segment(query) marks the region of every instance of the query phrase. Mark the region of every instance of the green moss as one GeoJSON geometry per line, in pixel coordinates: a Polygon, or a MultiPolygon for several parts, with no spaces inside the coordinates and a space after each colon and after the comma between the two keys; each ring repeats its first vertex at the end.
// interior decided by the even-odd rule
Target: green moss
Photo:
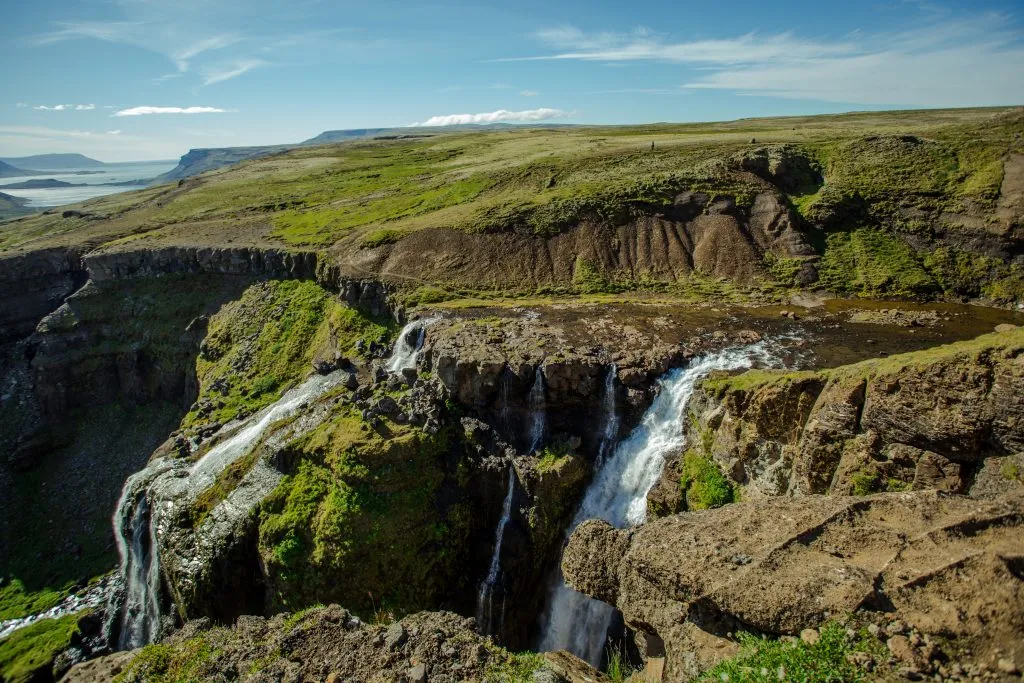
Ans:
{"type": "Polygon", "coordinates": [[[594,267],[581,256],[577,256],[574,265],[573,280],[573,284],[577,291],[587,294],[606,291],[608,287],[608,283],[594,267]]]}
{"type": "Polygon", "coordinates": [[[372,614],[381,603],[398,615],[433,606],[460,581],[465,537],[472,523],[465,502],[457,495],[440,498],[441,488],[454,486],[455,466],[450,473],[444,455],[449,449],[445,430],[433,437],[409,426],[389,425],[382,433],[364,429],[357,412],[352,407],[341,407],[315,431],[287,447],[298,464],[263,503],[260,515],[260,550],[273,586],[275,603],[290,610],[314,603],[336,602],[364,614],[372,614]]]}
{"type": "Polygon", "coordinates": [[[798,287],[797,276],[805,261],[805,258],[789,258],[779,257],[769,252],[765,254],[765,261],[770,275],[773,280],[786,287],[798,287]]]}
{"type": "Polygon", "coordinates": [[[820,638],[815,644],[809,644],[802,641],[773,640],[745,633],[738,634],[741,651],[736,657],[723,661],[704,673],[698,680],[717,683],[726,682],[776,683],[781,680],[815,683],[838,683],[842,681],[864,681],[874,678],[865,668],[848,660],[847,656],[857,652],[865,652],[874,655],[879,652],[877,644],[849,637],[845,627],[832,621],[820,630],[820,638]]]}
{"type": "Polygon", "coordinates": [[[360,240],[360,248],[373,248],[385,245],[397,243],[404,235],[402,232],[388,229],[380,229],[372,232],[366,235],[360,240]]]}
{"type": "Polygon", "coordinates": [[[0,678],[7,683],[26,683],[36,680],[49,678],[48,671],[56,655],[69,646],[72,638],[78,630],[77,624],[81,615],[70,615],[57,619],[42,619],[16,631],[0,641],[0,678]]]}
{"type": "Polygon", "coordinates": [[[341,303],[329,292],[312,281],[272,281],[257,284],[247,289],[240,299],[227,305],[210,320],[208,333],[196,364],[200,387],[200,400],[183,421],[184,428],[197,423],[216,422],[223,423],[271,404],[309,372],[312,360],[322,349],[332,348],[349,357],[356,355],[356,343],[386,338],[393,332],[394,322],[377,321],[341,303]]]}
{"type": "Polygon", "coordinates": [[[222,641],[230,635],[223,629],[215,629],[173,645],[163,644],[151,644],[144,647],[131,661],[124,671],[114,679],[116,683],[191,683],[202,680],[208,680],[211,673],[210,662],[218,653],[217,641],[222,641]]]}
{"type": "Polygon", "coordinates": [[[714,432],[708,427],[703,427],[692,412],[689,416],[690,426],[689,439],[697,441],[683,454],[680,482],[680,492],[686,503],[686,508],[690,510],[699,510],[713,508],[735,502],[733,486],[724,475],[713,458],[714,432]]]}
{"type": "Polygon", "coordinates": [[[1000,473],[1003,478],[1008,481],[1016,481],[1024,483],[1024,475],[1016,462],[1008,459],[1002,465],[1000,469],[1000,473]]]}
{"type": "Polygon", "coordinates": [[[680,487],[689,510],[699,510],[713,508],[734,502],[733,487],[713,459],[691,448],[684,455],[680,487]]]}
{"type": "Polygon", "coordinates": [[[17,578],[9,577],[0,588],[0,621],[15,619],[42,612],[56,605],[68,595],[74,584],[70,584],[62,589],[55,589],[51,588],[34,591],[27,590],[23,582],[17,578]]]}
{"type": "Polygon", "coordinates": [[[898,237],[876,229],[861,228],[851,232],[833,233],[828,236],[824,253],[819,264],[819,285],[832,291],[870,296],[888,295],[909,296],[918,296],[937,291],[938,287],[909,245],[898,237]]]}
{"type": "Polygon", "coordinates": [[[498,646],[488,643],[487,647],[491,656],[484,674],[484,683],[532,683],[534,672],[541,670],[545,667],[545,660],[542,654],[530,652],[512,653],[498,646]]]}
{"type": "Polygon", "coordinates": [[[545,446],[536,455],[537,460],[536,465],[537,471],[542,474],[557,470],[571,455],[568,445],[563,443],[556,443],[545,446]]]}

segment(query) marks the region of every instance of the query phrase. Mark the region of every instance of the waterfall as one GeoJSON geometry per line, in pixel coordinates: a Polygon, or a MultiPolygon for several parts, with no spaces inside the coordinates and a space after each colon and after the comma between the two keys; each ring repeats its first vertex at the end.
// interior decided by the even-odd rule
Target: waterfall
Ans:
{"type": "Polygon", "coordinates": [[[477,609],[477,623],[479,632],[483,634],[493,634],[499,630],[504,618],[504,596],[503,596],[498,618],[495,619],[493,600],[494,596],[494,591],[501,573],[501,554],[506,527],[510,519],[515,485],[515,468],[510,464],[506,494],[503,503],[502,514],[496,530],[494,547],[487,576],[482,583],[478,592],[477,609]]]}
{"type": "MultiPolygon", "coordinates": [[[[602,518],[619,528],[642,523],[646,515],[646,496],[661,474],[667,456],[684,448],[684,412],[698,380],[715,370],[732,370],[774,364],[776,357],[769,342],[760,342],[751,346],[725,350],[696,359],[684,368],[671,370],[658,381],[659,393],[637,427],[614,450],[599,469],[587,490],[570,527],[570,531],[585,519],[602,518]]],[[[540,651],[566,649],[595,665],[600,666],[608,628],[615,613],[614,606],[590,598],[567,587],[559,574],[559,580],[553,584],[541,625],[540,651]]]]}
{"type": "Polygon", "coordinates": [[[276,403],[225,429],[230,434],[211,448],[197,461],[189,466],[183,459],[165,458],[152,461],[146,468],[127,479],[113,517],[113,524],[120,560],[118,588],[110,593],[106,631],[108,636],[118,630],[117,649],[133,649],[155,641],[160,634],[162,613],[162,576],[159,556],[157,506],[168,505],[179,495],[194,497],[211,486],[223,470],[255,447],[275,423],[294,416],[341,382],[346,373],[339,371],[325,376],[315,375],[285,393],[276,403]]]}
{"type": "Polygon", "coordinates": [[[118,506],[118,513],[115,519],[123,522],[118,525],[116,538],[121,561],[121,573],[123,580],[123,594],[122,620],[117,644],[118,650],[128,650],[140,647],[155,641],[159,635],[161,616],[159,555],[156,551],[156,536],[152,514],[151,516],[147,489],[137,492],[134,486],[128,488],[118,506]]]}
{"type": "Polygon", "coordinates": [[[424,344],[426,328],[438,321],[437,317],[413,321],[407,324],[401,331],[395,343],[394,349],[387,366],[388,371],[394,374],[400,374],[406,369],[415,369],[419,352],[424,344]]]}
{"type": "Polygon", "coordinates": [[[543,366],[538,366],[535,372],[535,378],[528,397],[528,404],[530,412],[529,439],[529,444],[528,452],[532,453],[538,449],[543,441],[546,425],[545,386],[543,366]]]}
{"type": "Polygon", "coordinates": [[[594,466],[595,470],[600,470],[609,454],[613,451],[616,442],[621,420],[617,409],[616,390],[617,366],[612,363],[606,372],[602,400],[602,421],[603,427],[598,452],[594,466]]]}

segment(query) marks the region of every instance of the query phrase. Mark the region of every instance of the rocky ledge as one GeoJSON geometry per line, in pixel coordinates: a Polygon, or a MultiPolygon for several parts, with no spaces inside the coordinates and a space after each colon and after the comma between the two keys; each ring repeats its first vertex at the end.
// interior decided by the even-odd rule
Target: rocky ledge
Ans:
{"type": "MultiPolygon", "coordinates": [[[[744,499],[823,493],[860,495],[888,491],[939,489],[992,498],[1018,477],[1024,458],[1024,331],[1007,325],[1003,331],[928,350],[867,361],[830,370],[798,372],[757,371],[735,376],[714,376],[705,381],[690,403],[688,444],[715,461],[744,499]]],[[[679,488],[682,455],[667,467],[651,498],[652,509],[674,512],[685,508],[679,488]]]]}
{"type": "Polygon", "coordinates": [[[993,502],[939,492],[886,493],[865,497],[826,496],[784,497],[742,503],[655,520],[635,529],[617,530],[601,520],[582,523],[570,539],[561,566],[571,587],[621,608],[627,624],[644,636],[648,655],[665,657],[665,680],[689,680],[739,651],[735,635],[741,632],[816,640],[816,630],[834,619],[854,620],[887,644],[885,649],[863,654],[862,666],[878,668],[873,677],[885,679],[887,672],[918,681],[927,674],[953,679],[983,675],[1009,680],[1024,664],[1024,491],[1020,488],[993,502]]]}

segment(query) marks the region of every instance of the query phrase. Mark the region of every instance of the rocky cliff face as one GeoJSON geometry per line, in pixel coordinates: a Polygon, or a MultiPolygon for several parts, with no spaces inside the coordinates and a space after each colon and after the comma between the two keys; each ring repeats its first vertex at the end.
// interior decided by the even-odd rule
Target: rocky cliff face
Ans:
{"type": "Polygon", "coordinates": [[[84,284],[87,277],[79,254],[73,250],[61,249],[48,249],[0,259],[0,344],[24,337],[31,333],[42,318],[60,306],[69,295],[84,284]]]}
{"type": "Polygon", "coordinates": [[[816,280],[814,250],[797,227],[797,220],[770,184],[750,174],[750,180],[762,189],[748,206],[739,207],[733,197],[714,200],[706,193],[686,191],[676,196],[673,205],[655,214],[619,224],[586,221],[562,233],[548,237],[515,231],[481,234],[442,229],[428,229],[408,235],[395,244],[373,249],[352,249],[345,243],[332,253],[347,272],[370,273],[383,279],[402,278],[415,271],[419,281],[455,283],[476,288],[485,286],[522,288],[569,284],[580,279],[585,269],[591,269],[609,282],[643,279],[672,282],[695,273],[749,283],[764,274],[762,256],[765,252],[782,259],[794,259],[798,280],[804,284],[816,280]]]}
{"type": "MultiPolygon", "coordinates": [[[[833,370],[791,373],[759,372],[708,379],[692,401],[689,440],[707,451],[746,498],[823,493],[862,494],[886,490],[935,489],[964,493],[971,491],[980,472],[1024,450],[1024,330],[1018,328],[931,350],[870,361],[833,370]]],[[[660,491],[661,505],[678,493],[678,468],[669,467],[660,491]]]]}
{"type": "Polygon", "coordinates": [[[912,678],[937,672],[949,662],[992,675],[1024,667],[1024,586],[1019,559],[1024,551],[1024,488],[995,501],[985,502],[939,492],[879,494],[864,498],[834,496],[776,497],[660,519],[634,529],[618,530],[599,520],[584,522],[571,537],[562,565],[567,582],[577,590],[620,607],[628,625],[643,634],[650,655],[666,657],[665,681],[687,681],[738,650],[734,635],[743,630],[772,636],[795,635],[851,614],[874,633],[889,633],[888,649],[860,661],[882,677],[891,660],[912,678]]]}

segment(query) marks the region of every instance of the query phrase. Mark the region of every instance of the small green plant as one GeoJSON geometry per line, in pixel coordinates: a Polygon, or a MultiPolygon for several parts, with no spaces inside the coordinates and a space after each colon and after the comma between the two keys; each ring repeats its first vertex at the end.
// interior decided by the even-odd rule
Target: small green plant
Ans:
{"type": "Polygon", "coordinates": [[[546,446],[538,452],[537,457],[536,470],[541,473],[546,473],[556,469],[563,460],[570,455],[570,450],[568,445],[564,443],[556,443],[546,446]]]}
{"type": "Polygon", "coordinates": [[[856,471],[851,477],[852,491],[853,495],[863,496],[876,493],[908,491],[912,489],[912,482],[907,482],[895,477],[885,476],[874,465],[867,465],[856,471]]]}
{"type": "Polygon", "coordinates": [[[545,660],[542,654],[530,652],[512,653],[498,646],[487,642],[486,646],[491,656],[484,674],[484,683],[533,683],[533,673],[544,667],[545,660]]]}
{"type": "Polygon", "coordinates": [[[625,656],[622,649],[612,644],[608,652],[608,660],[606,669],[606,673],[613,683],[623,683],[628,680],[635,673],[635,669],[629,662],[625,656]]]}
{"type": "Polygon", "coordinates": [[[737,634],[742,651],[735,657],[722,662],[704,673],[698,680],[717,683],[727,682],[776,683],[780,681],[800,681],[804,683],[836,683],[868,680],[869,674],[864,668],[848,661],[847,655],[857,652],[871,652],[872,648],[861,639],[851,638],[841,624],[830,622],[821,629],[818,641],[812,644],[799,640],[775,640],[744,633],[737,634]]]}
{"type": "Polygon", "coordinates": [[[698,510],[718,507],[735,501],[734,489],[731,483],[722,472],[713,458],[714,433],[710,427],[702,426],[696,416],[691,413],[689,417],[691,426],[690,439],[696,438],[698,442],[684,453],[680,485],[680,490],[686,502],[687,510],[698,510]]]}

